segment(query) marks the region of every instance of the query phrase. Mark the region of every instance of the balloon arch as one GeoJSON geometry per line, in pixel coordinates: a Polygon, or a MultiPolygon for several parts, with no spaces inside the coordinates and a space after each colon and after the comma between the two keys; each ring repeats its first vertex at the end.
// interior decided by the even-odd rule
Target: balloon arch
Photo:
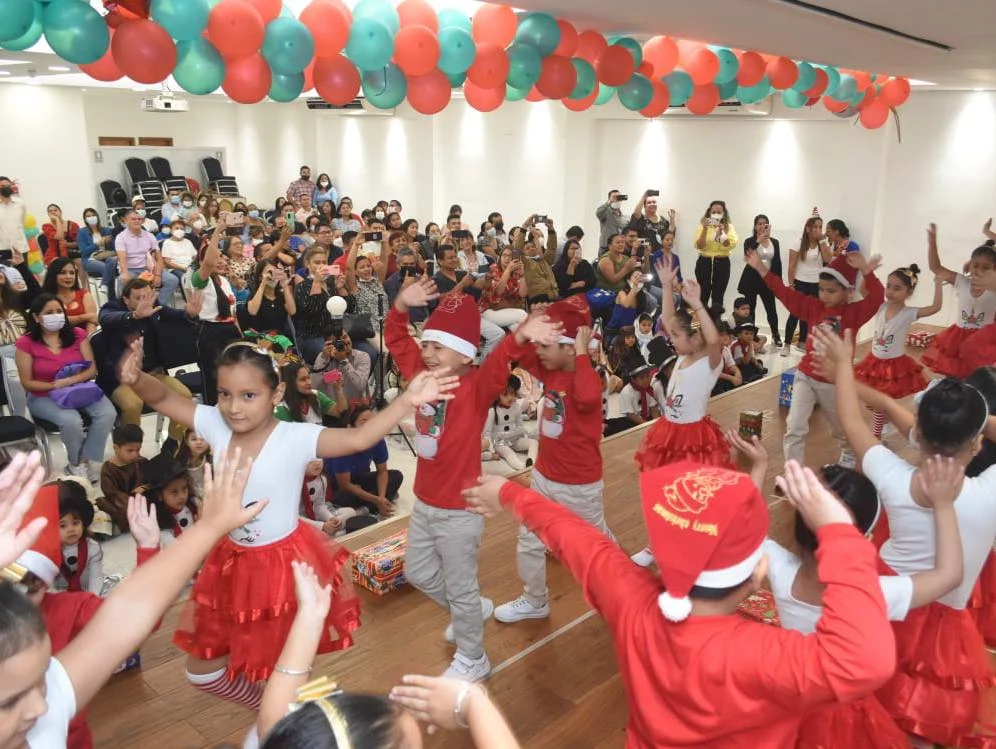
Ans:
{"type": "Polygon", "coordinates": [[[414,110],[430,116],[447,107],[454,88],[462,87],[469,106],[487,113],[506,101],[556,99],[575,112],[618,98],[623,107],[650,117],[660,116],[669,106],[684,105],[692,114],[707,115],[723,101],[736,100],[749,105],[775,94],[789,108],[811,107],[820,102],[831,112],[856,111],[863,126],[875,130],[887,121],[890,110],[905,102],[911,91],[907,79],[849,70],[750,51],[741,51],[658,35],[642,43],[626,36],[607,38],[594,30],[579,31],[568,21],[540,12],[517,15],[508,6],[486,4],[469,17],[451,8],[437,11],[424,0],[361,0],[352,11],[340,0],[313,0],[297,17],[278,0],[105,0],[106,16],[82,0],[15,0],[0,18],[0,48],[26,50],[43,36],[57,55],[99,81],[114,81],[126,76],[139,83],[154,84],[171,76],[189,94],[206,95],[220,88],[235,101],[248,104],[268,98],[285,103],[312,89],[331,104],[345,105],[362,92],[371,105],[390,110],[406,99],[414,110]]]}

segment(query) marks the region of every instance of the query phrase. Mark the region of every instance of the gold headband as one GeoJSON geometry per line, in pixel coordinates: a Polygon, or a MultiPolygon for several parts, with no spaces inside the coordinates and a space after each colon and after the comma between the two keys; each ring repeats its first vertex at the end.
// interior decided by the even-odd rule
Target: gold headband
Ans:
{"type": "Polygon", "coordinates": [[[351,745],[347,721],[335,704],[328,699],[343,693],[337,683],[327,676],[323,676],[308,683],[298,688],[296,701],[290,705],[291,711],[297,710],[308,704],[314,703],[322,710],[332,731],[338,749],[351,749],[351,745]]]}
{"type": "Polygon", "coordinates": [[[15,584],[20,582],[28,572],[27,568],[15,562],[4,567],[0,572],[0,580],[15,584]]]}
{"type": "Polygon", "coordinates": [[[914,272],[910,267],[902,267],[893,272],[899,274],[909,279],[911,288],[915,288],[918,282],[919,274],[914,272]]]}

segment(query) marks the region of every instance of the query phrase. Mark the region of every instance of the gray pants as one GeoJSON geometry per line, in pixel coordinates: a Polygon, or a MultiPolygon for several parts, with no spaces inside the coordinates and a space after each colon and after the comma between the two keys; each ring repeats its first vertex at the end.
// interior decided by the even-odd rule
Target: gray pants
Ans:
{"type": "Polygon", "coordinates": [[[815,406],[819,406],[830,428],[831,434],[840,449],[840,459],[845,462],[854,458],[838,417],[835,397],[836,389],[834,384],[816,381],[797,369],[793,386],[791,403],[786,421],[786,429],[783,441],[783,450],[786,460],[795,460],[804,463],[805,438],[809,430],[809,421],[815,406]]]}
{"type": "MultiPolygon", "coordinates": [[[[532,473],[532,489],[571,511],[604,533],[609,539],[616,540],[605,522],[603,498],[604,481],[600,480],[594,483],[574,485],[553,482],[534,469],[532,473]]],[[[539,607],[546,604],[548,595],[547,588],[546,548],[541,540],[524,526],[520,526],[517,547],[517,566],[519,575],[524,584],[524,596],[533,605],[539,607]]]]}
{"type": "Polygon", "coordinates": [[[478,556],[484,524],[483,517],[464,510],[441,509],[427,504],[416,498],[410,518],[405,563],[407,581],[450,613],[458,652],[474,661],[484,655],[480,589],[478,581],[478,556]]]}

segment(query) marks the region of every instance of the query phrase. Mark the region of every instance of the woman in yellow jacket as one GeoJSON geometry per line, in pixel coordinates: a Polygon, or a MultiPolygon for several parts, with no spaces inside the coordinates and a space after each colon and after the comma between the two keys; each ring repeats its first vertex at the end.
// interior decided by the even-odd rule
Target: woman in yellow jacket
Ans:
{"type": "Polygon", "coordinates": [[[724,298],[731,274],[731,254],[738,244],[737,234],[728,214],[725,202],[719,200],[711,202],[701,221],[696,233],[695,246],[699,253],[695,268],[696,279],[701,287],[701,300],[709,309],[718,310],[724,308],[724,298]]]}

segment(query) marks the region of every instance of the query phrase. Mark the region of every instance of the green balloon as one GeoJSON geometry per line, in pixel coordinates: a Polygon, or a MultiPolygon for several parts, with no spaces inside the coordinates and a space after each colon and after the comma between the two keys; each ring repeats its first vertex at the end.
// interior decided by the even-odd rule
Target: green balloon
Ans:
{"type": "Polygon", "coordinates": [[[787,108],[796,109],[803,107],[807,103],[808,99],[802,91],[794,89],[787,89],[782,92],[782,102],[787,108]]]}
{"type": "Polygon", "coordinates": [[[626,48],[630,53],[634,60],[635,66],[638,67],[643,62],[643,54],[642,47],[639,42],[629,37],[615,37],[609,41],[610,45],[620,46],[626,48]]]}
{"type": "Polygon", "coordinates": [[[829,80],[828,85],[823,95],[834,97],[840,84],[841,76],[837,68],[830,66],[825,66],[824,69],[827,74],[829,80]]]}
{"type": "Polygon", "coordinates": [[[728,100],[735,97],[738,88],[738,84],[734,77],[734,79],[724,83],[717,84],[721,101],[728,100]]]}
{"type": "Polygon", "coordinates": [[[595,100],[595,105],[603,105],[609,102],[616,93],[616,88],[611,86],[601,85],[599,89],[599,92],[595,100]]]}
{"type": "Polygon", "coordinates": [[[454,26],[441,28],[438,34],[438,39],[440,47],[440,57],[437,67],[445,73],[450,76],[466,72],[473,63],[476,57],[476,46],[470,33],[462,28],[454,26]]]}
{"type": "Polygon", "coordinates": [[[296,100],[302,93],[305,81],[303,72],[294,74],[283,74],[272,72],[271,81],[271,86],[268,94],[270,99],[282,103],[287,103],[296,100]]]}
{"type": "Polygon", "coordinates": [[[346,56],[362,70],[377,70],[386,66],[394,52],[394,41],[391,31],[383,22],[365,17],[357,19],[354,14],[354,18],[345,50],[346,56]]]}
{"type": "Polygon", "coordinates": [[[629,110],[636,111],[642,110],[649,105],[653,97],[654,90],[651,81],[646,77],[640,74],[633,74],[628,82],[618,88],[618,97],[621,104],[629,110]]]}
{"type": "Polygon", "coordinates": [[[467,78],[467,72],[462,72],[457,74],[447,74],[447,76],[450,81],[452,88],[457,88],[462,87],[465,82],[467,78]]]}
{"type": "Polygon", "coordinates": [[[23,51],[33,46],[41,37],[43,30],[43,7],[39,1],[35,0],[34,5],[35,13],[33,22],[27,31],[19,37],[0,42],[0,48],[15,51],[23,51]]]}
{"type": "Polygon", "coordinates": [[[668,87],[670,95],[670,103],[676,105],[684,104],[691,95],[693,88],[693,83],[690,77],[685,71],[679,70],[675,70],[662,78],[662,80],[668,87]]]}
{"type": "Polygon", "coordinates": [[[15,0],[4,4],[3,13],[0,13],[0,41],[17,40],[29,32],[34,24],[38,9],[32,0],[15,0]]]}
{"type": "Polygon", "coordinates": [[[529,93],[529,89],[518,89],[506,83],[506,101],[517,101],[524,100],[529,93]]]}
{"type": "MultiPolygon", "coordinates": [[[[719,60],[720,66],[720,70],[713,81],[718,84],[727,84],[735,81],[739,68],[739,60],[734,52],[724,47],[713,48],[713,50],[719,60]]],[[[735,91],[736,85],[733,86],[735,91]]]]}
{"type": "Polygon", "coordinates": [[[285,4],[283,4],[281,10],[280,17],[295,18],[293,11],[285,4]]]}
{"type": "Polygon", "coordinates": [[[515,38],[517,44],[529,46],[536,50],[542,58],[551,55],[560,43],[561,31],[556,19],[548,13],[537,12],[526,14],[519,22],[515,38]]]}
{"type": "Polygon", "coordinates": [[[542,61],[540,54],[532,47],[518,42],[511,45],[507,51],[510,66],[507,78],[507,83],[515,88],[529,91],[539,79],[541,73],[542,61]]]}
{"type": "Polygon", "coordinates": [[[266,32],[261,51],[262,56],[266,59],[274,73],[285,75],[293,75],[302,72],[313,59],[315,50],[313,37],[309,29],[301,22],[292,18],[278,17],[266,25],[266,32]]]}
{"type": "Polygon", "coordinates": [[[597,79],[595,71],[591,63],[584,59],[574,57],[571,61],[577,75],[577,83],[568,98],[574,100],[579,100],[588,97],[594,90],[597,83],[597,79]]]}
{"type": "Polygon", "coordinates": [[[440,31],[446,28],[458,28],[464,30],[469,34],[472,30],[472,23],[470,18],[464,13],[458,10],[451,8],[446,8],[438,11],[438,22],[440,31]]]}
{"type": "Polygon", "coordinates": [[[802,61],[797,64],[798,76],[796,83],[791,87],[798,91],[803,92],[811,88],[815,83],[816,75],[815,68],[808,62],[802,61]]]}
{"type": "Polygon", "coordinates": [[[109,30],[101,14],[87,3],[80,0],[53,0],[44,8],[43,19],[43,27],[46,40],[55,53],[62,59],[75,64],[87,64],[97,61],[106,53],[109,43],[109,30]]]}
{"type": "Polygon", "coordinates": [[[206,95],[218,89],[223,83],[226,72],[225,62],[214,46],[204,38],[198,38],[193,40],[177,42],[177,63],[172,75],[180,87],[189,93],[199,95],[206,95]]]}
{"type": "Polygon", "coordinates": [[[210,8],[208,0],[152,0],[150,7],[150,18],[164,28],[177,41],[191,40],[200,36],[207,24],[210,8]]]}
{"type": "Polygon", "coordinates": [[[752,104],[760,101],[770,94],[771,88],[769,79],[765,76],[755,85],[749,87],[739,86],[737,92],[737,97],[743,104],[752,104]]]}
{"type": "Polygon", "coordinates": [[[392,37],[397,33],[400,27],[400,19],[394,4],[389,0],[361,0],[352,11],[352,15],[354,23],[359,19],[367,19],[379,21],[389,29],[392,37]]]}
{"type": "Polygon", "coordinates": [[[380,109],[392,109],[396,107],[404,100],[407,93],[407,80],[405,75],[397,65],[392,62],[380,70],[365,72],[362,77],[362,89],[365,97],[372,105],[380,109]]]}

